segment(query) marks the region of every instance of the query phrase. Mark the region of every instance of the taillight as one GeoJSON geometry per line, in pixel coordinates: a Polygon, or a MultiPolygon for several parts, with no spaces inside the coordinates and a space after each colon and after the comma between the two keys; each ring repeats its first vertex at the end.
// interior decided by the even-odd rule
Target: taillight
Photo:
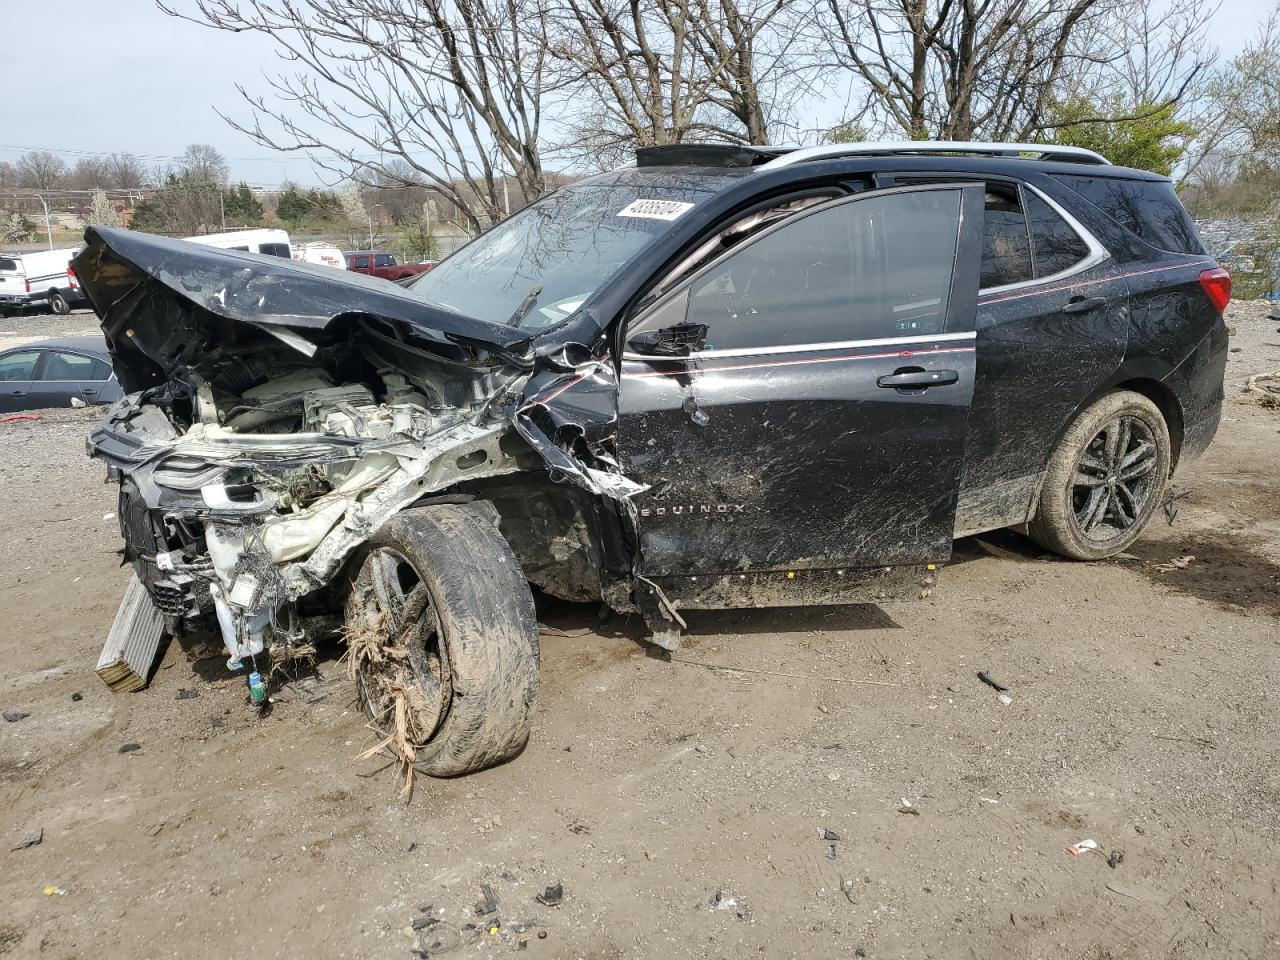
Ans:
{"type": "Polygon", "coordinates": [[[24,279],[25,289],[26,294],[31,292],[31,287],[29,279],[24,279]]]}
{"type": "Polygon", "coordinates": [[[78,289],[78,281],[74,271],[71,267],[68,267],[67,272],[68,284],[71,289],[78,289]]]}
{"type": "Polygon", "coordinates": [[[1199,281],[1205,293],[1217,311],[1221,314],[1227,306],[1231,297],[1231,280],[1227,269],[1217,267],[1200,272],[1199,281]]]}

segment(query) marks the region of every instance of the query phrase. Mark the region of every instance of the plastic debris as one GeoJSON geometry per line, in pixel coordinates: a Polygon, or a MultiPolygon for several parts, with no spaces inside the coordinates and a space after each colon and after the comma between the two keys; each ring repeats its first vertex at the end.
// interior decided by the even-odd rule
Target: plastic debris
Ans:
{"type": "Polygon", "coordinates": [[[175,697],[175,700],[182,700],[195,699],[199,697],[199,692],[193,689],[179,688],[175,697]]]}
{"type": "Polygon", "coordinates": [[[2,715],[4,720],[11,723],[17,722],[30,716],[29,712],[13,711],[4,711],[2,715]]]}
{"type": "Polygon", "coordinates": [[[897,813],[919,816],[921,811],[907,798],[903,797],[901,800],[901,804],[897,809],[897,813]]]}
{"type": "Polygon", "coordinates": [[[11,848],[14,851],[25,849],[41,844],[43,839],[43,828],[40,828],[37,832],[29,835],[18,843],[17,845],[11,848]]]}
{"type": "Polygon", "coordinates": [[[1163,572],[1172,572],[1178,570],[1182,570],[1189,566],[1196,558],[1192,555],[1185,555],[1174,558],[1167,562],[1155,564],[1154,569],[1163,572]]]}
{"type": "Polygon", "coordinates": [[[564,894],[562,882],[546,887],[542,894],[535,895],[535,900],[544,906],[557,907],[562,903],[564,894]]]}
{"type": "Polygon", "coordinates": [[[858,901],[856,896],[855,889],[856,889],[854,880],[850,879],[841,879],[840,888],[846,899],[852,904],[856,905],[858,901]]]}
{"type": "Polygon", "coordinates": [[[424,927],[419,927],[416,919],[411,929],[415,930],[421,954],[430,957],[449,952],[462,944],[462,933],[449,923],[433,918],[421,918],[427,921],[424,927]]]}
{"type": "Polygon", "coordinates": [[[828,828],[823,828],[821,835],[821,839],[825,841],[840,841],[841,839],[840,835],[835,831],[828,828]]]}
{"type": "Polygon", "coordinates": [[[998,694],[998,700],[1004,705],[1008,706],[1013,703],[1013,699],[1006,694],[998,694]]]}
{"type": "Polygon", "coordinates": [[[497,912],[498,906],[498,901],[491,887],[486,883],[481,883],[481,889],[484,899],[474,905],[473,910],[477,916],[486,916],[497,912]]]}
{"type": "Polygon", "coordinates": [[[1079,856],[1090,851],[1102,853],[1096,840],[1089,838],[1070,845],[1066,847],[1067,852],[1074,856],[1079,856]]]}
{"type": "Polygon", "coordinates": [[[984,671],[978,671],[977,676],[980,681],[998,692],[1003,692],[1008,690],[1009,688],[996,681],[989,674],[984,671]]]}
{"type": "Polygon", "coordinates": [[[64,888],[52,885],[48,885],[43,888],[43,895],[47,897],[56,896],[65,896],[68,891],[64,888]]]}

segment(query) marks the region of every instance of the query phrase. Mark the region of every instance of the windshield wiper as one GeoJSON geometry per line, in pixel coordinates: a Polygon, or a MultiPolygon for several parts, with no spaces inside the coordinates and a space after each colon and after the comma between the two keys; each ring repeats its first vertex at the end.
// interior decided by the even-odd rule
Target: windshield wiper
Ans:
{"type": "Polygon", "coordinates": [[[534,286],[522,300],[510,318],[506,321],[506,325],[510,327],[517,327],[525,317],[536,302],[542,291],[542,286],[534,286]]]}

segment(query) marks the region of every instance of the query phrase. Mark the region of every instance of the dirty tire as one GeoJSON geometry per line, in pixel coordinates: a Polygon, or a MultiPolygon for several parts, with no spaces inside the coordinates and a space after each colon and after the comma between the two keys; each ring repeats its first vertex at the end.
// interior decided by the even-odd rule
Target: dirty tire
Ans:
{"type": "Polygon", "coordinates": [[[1171,466],[1171,445],[1167,425],[1158,407],[1144,395],[1124,390],[1107,394],[1079,414],[1064,435],[1049,462],[1036,513],[1027,531],[1036,543],[1063,556],[1080,560],[1104,559],[1125,549],[1139,536],[1161,502],[1171,466]]]}
{"type": "Polygon", "coordinates": [[[70,313],[70,307],[68,303],[61,293],[56,290],[50,290],[48,296],[48,304],[52,313],[59,315],[65,315],[70,313]]]}
{"type": "MultiPolygon", "coordinates": [[[[429,593],[429,605],[416,620],[419,626],[413,642],[437,651],[423,663],[434,664],[440,683],[433,685],[429,668],[422,689],[431,689],[440,702],[426,711],[425,736],[414,741],[414,767],[436,778],[458,776],[496,765],[520,754],[528,740],[538,683],[538,632],[533,600],[528,584],[511,549],[497,529],[497,516],[484,504],[431,506],[403,511],[389,521],[361,550],[346,607],[348,642],[377,602],[374,586],[379,564],[388,556],[409,564],[398,577],[410,579],[412,597],[421,583],[429,593]]],[[[367,663],[357,671],[357,688],[367,716],[385,735],[390,733],[385,704],[378,706],[379,683],[386,683],[367,663]]],[[[409,627],[400,625],[401,636],[409,627]]]]}

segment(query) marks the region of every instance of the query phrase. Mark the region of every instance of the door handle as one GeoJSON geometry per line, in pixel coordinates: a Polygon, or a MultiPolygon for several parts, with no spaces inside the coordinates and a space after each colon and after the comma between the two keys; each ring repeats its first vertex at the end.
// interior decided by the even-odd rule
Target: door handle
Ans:
{"type": "Polygon", "coordinates": [[[25,391],[18,390],[14,390],[10,395],[14,397],[22,397],[26,395],[25,391]]]}
{"type": "Polygon", "coordinates": [[[1093,311],[1105,305],[1107,301],[1105,297],[1094,297],[1090,298],[1074,297],[1062,308],[1064,313],[1071,314],[1079,314],[1093,311]]]}
{"type": "Polygon", "coordinates": [[[899,369],[892,374],[879,377],[876,382],[880,388],[896,388],[902,390],[921,390],[929,387],[953,384],[959,380],[959,372],[952,370],[924,370],[917,368],[899,369]]]}
{"type": "Polygon", "coordinates": [[[96,388],[82,388],[81,392],[86,395],[90,396],[94,395],[98,392],[96,388]]]}

